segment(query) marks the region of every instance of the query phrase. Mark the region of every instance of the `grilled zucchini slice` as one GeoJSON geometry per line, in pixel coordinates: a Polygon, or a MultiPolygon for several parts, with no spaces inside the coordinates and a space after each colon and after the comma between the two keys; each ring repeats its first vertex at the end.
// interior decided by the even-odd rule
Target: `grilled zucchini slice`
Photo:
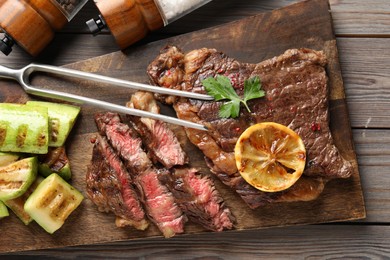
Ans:
{"type": "Polygon", "coordinates": [[[0,167],[2,167],[14,162],[18,160],[21,157],[18,154],[14,153],[6,153],[0,152],[0,167]]]}
{"type": "Polygon", "coordinates": [[[63,146],[75,122],[80,111],[80,107],[64,104],[40,101],[27,101],[26,105],[34,107],[43,107],[47,108],[48,112],[49,122],[49,146],[54,147],[63,146]]]}
{"type": "Polygon", "coordinates": [[[37,175],[38,169],[38,162],[37,157],[29,157],[15,162],[2,167],[0,167],[0,200],[4,201],[16,198],[22,195],[30,186],[34,181],[37,175]]]}
{"type": "Polygon", "coordinates": [[[9,213],[7,208],[3,202],[1,200],[0,202],[0,219],[5,217],[9,216],[9,213]]]}
{"type": "Polygon", "coordinates": [[[28,225],[33,220],[30,216],[24,209],[24,205],[29,196],[30,196],[37,187],[43,180],[45,178],[38,176],[32,185],[28,188],[26,192],[17,198],[5,201],[4,202],[5,205],[14,212],[17,217],[26,225],[28,225]]]}
{"type": "Polygon", "coordinates": [[[47,153],[49,140],[48,113],[47,108],[41,107],[34,107],[18,104],[0,103],[0,151],[5,152],[17,152],[41,154],[47,153]]]}
{"type": "Polygon", "coordinates": [[[43,228],[49,233],[53,233],[60,228],[68,217],[80,204],[84,198],[82,194],[64,180],[57,174],[53,173],[41,182],[37,188],[27,200],[24,206],[25,211],[43,228]]]}

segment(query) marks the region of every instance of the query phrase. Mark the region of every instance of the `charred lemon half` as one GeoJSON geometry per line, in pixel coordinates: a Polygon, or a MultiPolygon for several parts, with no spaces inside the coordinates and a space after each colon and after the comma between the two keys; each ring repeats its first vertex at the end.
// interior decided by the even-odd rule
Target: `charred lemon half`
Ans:
{"type": "Polygon", "coordinates": [[[242,177],[250,184],[254,187],[262,191],[269,192],[275,192],[284,190],[292,186],[300,177],[304,170],[306,158],[306,150],[301,138],[298,134],[286,126],[272,122],[266,122],[252,125],[242,133],[237,142],[235,148],[235,158],[237,167],[242,177]]]}

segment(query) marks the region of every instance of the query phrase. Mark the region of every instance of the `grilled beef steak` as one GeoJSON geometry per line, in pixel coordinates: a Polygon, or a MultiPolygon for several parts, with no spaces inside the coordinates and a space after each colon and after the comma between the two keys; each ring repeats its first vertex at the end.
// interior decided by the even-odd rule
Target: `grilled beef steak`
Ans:
{"type": "Polygon", "coordinates": [[[98,136],[93,148],[93,153],[91,163],[88,168],[86,176],[87,190],[88,197],[97,205],[99,211],[106,212],[112,211],[117,216],[116,225],[120,227],[130,225],[138,229],[143,230],[148,227],[148,223],[145,219],[145,214],[137,195],[134,190],[131,184],[132,182],[129,174],[122,163],[119,158],[114,152],[107,142],[105,138],[98,136]]]}
{"type": "MultiPolygon", "coordinates": [[[[148,118],[142,118],[134,116],[129,116],[131,122],[142,138],[149,151],[151,156],[154,160],[159,162],[167,168],[170,168],[176,165],[183,165],[189,162],[186,154],[183,150],[178,140],[173,131],[171,131],[166,123],[161,121],[148,118]]],[[[130,107],[155,113],[160,113],[160,109],[151,93],[139,91],[132,95],[131,99],[126,105],[130,107]]]]}
{"type": "Polygon", "coordinates": [[[239,95],[243,94],[244,80],[254,76],[259,76],[266,94],[264,98],[249,101],[249,106],[252,112],[241,109],[239,117],[235,119],[221,119],[217,113],[222,102],[209,102],[169,96],[159,96],[160,100],[173,106],[179,118],[207,125],[210,130],[208,132],[187,128],[186,132],[189,139],[194,144],[204,153],[207,163],[212,171],[226,184],[236,190],[252,209],[269,202],[314,199],[322,192],[324,185],[322,178],[328,179],[337,178],[348,178],[352,173],[352,165],[342,157],[334,144],[329,127],[328,102],[328,87],[325,69],[326,61],[325,55],[321,52],[307,49],[292,49],[277,57],[255,64],[241,63],[213,49],[204,48],[184,54],[177,47],[169,46],[162,50],[160,54],[148,67],[147,71],[152,81],[158,86],[200,93],[206,93],[201,83],[203,79],[217,75],[224,75],[230,78],[233,86],[239,95]],[[237,171],[234,155],[234,146],[241,133],[252,124],[265,121],[272,121],[288,126],[300,135],[305,145],[307,152],[307,163],[304,173],[307,177],[302,177],[297,184],[288,190],[271,194],[258,191],[245,182],[237,171]]]}
{"type": "Polygon", "coordinates": [[[170,237],[178,233],[184,233],[184,223],[188,220],[174,201],[174,195],[163,185],[159,181],[157,177],[158,171],[154,166],[142,148],[142,141],[134,130],[127,125],[121,122],[118,114],[108,112],[103,114],[96,114],[95,119],[99,132],[105,135],[114,149],[120,156],[125,163],[127,170],[132,174],[135,184],[138,188],[141,199],[151,220],[156,224],[165,237],[170,237]]]}
{"type": "Polygon", "coordinates": [[[217,191],[211,178],[202,175],[192,168],[182,168],[178,169],[175,169],[170,172],[166,171],[159,175],[159,179],[167,186],[174,195],[178,204],[190,220],[201,225],[209,230],[216,231],[221,231],[225,229],[232,229],[234,218],[229,210],[225,205],[223,199],[217,191]]]}

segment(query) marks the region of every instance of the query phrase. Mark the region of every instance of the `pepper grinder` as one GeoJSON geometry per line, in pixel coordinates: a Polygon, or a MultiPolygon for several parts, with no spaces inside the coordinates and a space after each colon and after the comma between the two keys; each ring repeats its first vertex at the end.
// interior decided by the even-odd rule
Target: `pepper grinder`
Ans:
{"type": "Polygon", "coordinates": [[[0,42],[0,50],[6,55],[10,54],[15,43],[31,55],[34,56],[38,55],[53,38],[55,32],[61,29],[67,22],[71,20],[74,16],[84,5],[89,0],[0,0],[0,28],[4,33],[4,37],[0,42]]]}
{"type": "Polygon", "coordinates": [[[107,27],[115,39],[119,47],[123,49],[143,38],[150,32],[163,27],[211,1],[212,0],[93,0],[100,12],[99,18],[91,19],[86,23],[93,35],[99,34],[103,28],[107,27]]]}

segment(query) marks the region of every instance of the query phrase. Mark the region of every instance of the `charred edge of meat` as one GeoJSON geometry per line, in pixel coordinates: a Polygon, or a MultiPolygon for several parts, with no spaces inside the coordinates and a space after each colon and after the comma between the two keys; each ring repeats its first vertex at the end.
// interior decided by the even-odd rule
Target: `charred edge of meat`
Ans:
{"type": "Polygon", "coordinates": [[[118,114],[116,113],[107,112],[103,113],[96,113],[94,119],[95,117],[95,122],[99,132],[102,136],[105,136],[106,126],[107,125],[112,125],[112,124],[120,122],[121,120],[118,114]]]}
{"type": "Polygon", "coordinates": [[[145,218],[145,214],[137,195],[132,186],[132,182],[129,174],[122,163],[119,158],[114,152],[105,139],[105,138],[98,136],[94,144],[92,158],[86,175],[87,193],[92,202],[98,207],[99,211],[107,212],[112,211],[117,217],[116,225],[119,227],[130,225],[140,230],[144,230],[148,227],[148,223],[145,218]]]}
{"type": "MultiPolygon", "coordinates": [[[[183,165],[188,163],[188,157],[182,148],[175,134],[168,126],[165,122],[160,121],[147,118],[143,118],[132,116],[128,116],[130,122],[138,133],[140,135],[150,154],[152,159],[154,162],[158,161],[167,168],[171,168],[176,165],[183,165]]],[[[159,113],[160,109],[151,93],[139,91],[132,95],[130,102],[126,103],[128,107],[144,110],[156,113],[159,113]]]]}
{"type": "Polygon", "coordinates": [[[206,163],[213,173],[226,185],[234,189],[251,209],[255,209],[262,206],[272,203],[302,201],[308,201],[317,199],[323,191],[327,180],[321,177],[314,177],[302,176],[293,186],[286,190],[279,192],[263,192],[253,187],[242,178],[239,173],[232,175],[228,175],[215,169],[211,160],[205,158],[206,163]]]}
{"type": "Polygon", "coordinates": [[[96,119],[98,126],[107,137],[116,152],[120,154],[128,170],[132,175],[136,186],[140,195],[140,199],[145,207],[148,217],[159,229],[163,233],[164,237],[171,237],[176,234],[184,232],[184,225],[187,220],[187,218],[175,202],[173,195],[165,186],[161,184],[157,177],[158,173],[158,169],[155,169],[147,155],[142,148],[142,140],[132,128],[118,120],[119,115],[111,113],[98,114],[96,119]]]}
{"type": "MultiPolygon", "coordinates": [[[[168,46],[161,50],[159,55],[153,62],[148,65],[147,70],[150,79],[153,84],[164,87],[175,89],[182,90],[181,85],[183,81],[184,73],[184,54],[175,46],[168,46]]],[[[155,97],[160,101],[167,104],[173,104],[178,98],[174,96],[170,96],[159,94],[155,94],[155,97]]]]}
{"type": "Polygon", "coordinates": [[[233,228],[235,219],[230,210],[225,204],[222,197],[217,190],[212,180],[208,177],[199,173],[196,169],[184,168],[174,169],[170,172],[167,171],[160,174],[159,178],[170,190],[174,195],[178,204],[191,221],[199,224],[205,228],[212,231],[220,231],[233,228]]]}

